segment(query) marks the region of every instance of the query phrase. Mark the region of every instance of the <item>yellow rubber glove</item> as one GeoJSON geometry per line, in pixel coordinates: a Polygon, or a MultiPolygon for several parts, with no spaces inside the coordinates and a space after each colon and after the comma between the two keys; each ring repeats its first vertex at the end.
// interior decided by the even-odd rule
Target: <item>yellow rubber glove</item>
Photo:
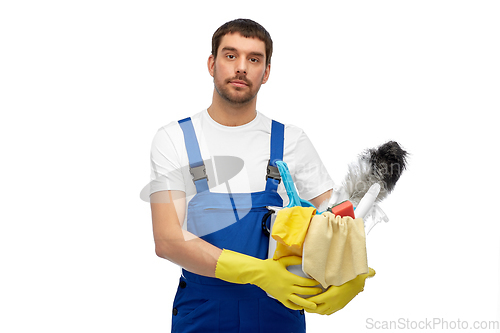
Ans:
{"type": "Polygon", "coordinates": [[[366,278],[375,276],[375,271],[370,267],[368,274],[360,274],[355,278],[339,286],[331,286],[323,293],[319,295],[308,298],[308,300],[317,303],[317,309],[305,309],[307,312],[316,313],[323,315],[330,315],[343,308],[359,293],[363,291],[366,278]]]}
{"type": "Polygon", "coordinates": [[[302,260],[300,257],[291,256],[282,258],[278,260],[269,259],[263,260],[239,253],[224,249],[217,262],[215,274],[216,277],[225,281],[234,283],[243,284],[249,283],[259,287],[275,298],[289,308],[295,310],[307,309],[316,310],[316,304],[312,301],[308,300],[296,295],[316,295],[322,292],[322,289],[318,287],[313,287],[318,285],[317,281],[298,276],[287,271],[286,267],[292,265],[300,265],[302,260]]]}

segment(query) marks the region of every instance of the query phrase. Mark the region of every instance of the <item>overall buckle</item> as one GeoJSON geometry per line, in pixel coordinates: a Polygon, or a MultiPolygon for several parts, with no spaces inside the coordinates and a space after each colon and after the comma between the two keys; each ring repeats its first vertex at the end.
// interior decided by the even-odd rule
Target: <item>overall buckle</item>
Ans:
{"type": "Polygon", "coordinates": [[[270,159],[268,162],[267,169],[266,182],[268,178],[271,178],[278,181],[279,184],[281,181],[281,176],[279,172],[279,170],[276,166],[272,166],[270,163],[270,159]]]}
{"type": "Polygon", "coordinates": [[[195,182],[204,178],[208,181],[208,177],[206,171],[205,165],[203,163],[202,165],[195,167],[190,167],[190,173],[192,174],[193,178],[193,182],[195,182]]]}

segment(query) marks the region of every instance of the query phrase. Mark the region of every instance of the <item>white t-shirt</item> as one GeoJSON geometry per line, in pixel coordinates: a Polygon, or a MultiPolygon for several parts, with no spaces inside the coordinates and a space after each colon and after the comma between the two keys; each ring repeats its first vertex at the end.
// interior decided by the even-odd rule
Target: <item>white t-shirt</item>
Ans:
{"type": "MultiPolygon", "coordinates": [[[[265,191],[267,166],[270,156],[271,119],[258,112],[255,119],[245,125],[232,127],[222,125],[213,120],[205,109],[191,117],[200,148],[202,158],[205,162],[211,192],[226,193],[246,193],[265,191]]],[[[186,193],[186,205],[197,192],[189,170],[189,162],[183,134],[177,120],[159,129],[154,138],[151,149],[151,174],[150,193],[166,190],[178,190],[186,193]]],[[[306,200],[312,199],[332,188],[334,184],[312,144],[302,129],[292,125],[285,125],[284,160],[287,164],[300,197],[306,200]]],[[[281,181],[278,192],[287,206],[288,198],[285,189],[281,181]]]]}

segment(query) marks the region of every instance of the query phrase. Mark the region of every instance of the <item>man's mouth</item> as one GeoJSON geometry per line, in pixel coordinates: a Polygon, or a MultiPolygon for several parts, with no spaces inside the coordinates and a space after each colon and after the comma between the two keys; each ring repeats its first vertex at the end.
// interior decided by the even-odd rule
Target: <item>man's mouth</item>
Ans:
{"type": "Polygon", "coordinates": [[[245,81],[239,80],[231,80],[230,83],[231,84],[236,87],[247,87],[248,85],[245,81]]]}

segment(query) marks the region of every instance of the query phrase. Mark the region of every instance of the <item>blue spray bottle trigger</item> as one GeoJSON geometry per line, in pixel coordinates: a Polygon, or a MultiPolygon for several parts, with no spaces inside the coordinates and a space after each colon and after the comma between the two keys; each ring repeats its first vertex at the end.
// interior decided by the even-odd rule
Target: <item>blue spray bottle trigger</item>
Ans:
{"type": "Polygon", "coordinates": [[[297,206],[306,207],[316,207],[308,201],[300,198],[297,191],[289,170],[287,164],[282,161],[277,161],[276,164],[280,173],[281,178],[287,193],[289,199],[289,203],[287,207],[293,207],[297,206]]]}

